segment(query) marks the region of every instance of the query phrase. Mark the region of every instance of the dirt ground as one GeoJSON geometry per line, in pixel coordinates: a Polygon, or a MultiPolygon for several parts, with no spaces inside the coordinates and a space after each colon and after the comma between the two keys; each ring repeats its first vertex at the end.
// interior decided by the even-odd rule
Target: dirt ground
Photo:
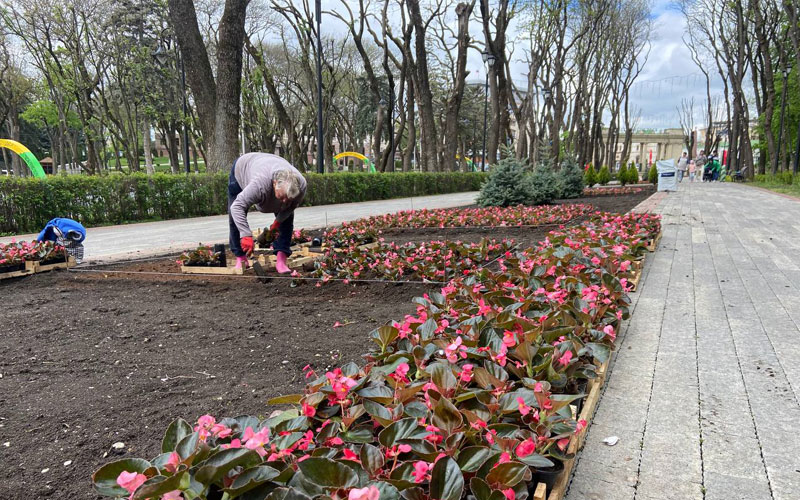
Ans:
{"type": "MultiPolygon", "coordinates": [[[[247,277],[195,277],[137,274],[53,272],[25,278],[0,281],[3,333],[0,337],[0,467],[5,481],[0,482],[0,499],[72,498],[98,498],[90,484],[91,473],[115,457],[111,445],[120,441],[126,445],[122,456],[153,457],[158,454],[162,435],[171,420],[180,416],[192,422],[205,412],[219,417],[245,414],[265,415],[270,411],[265,403],[270,397],[301,391],[304,382],[302,368],[309,363],[319,370],[357,360],[367,351],[367,335],[372,329],[414,311],[410,299],[432,289],[429,285],[372,283],[355,285],[333,283],[320,287],[307,284],[292,288],[289,280],[273,280],[266,284],[247,277]],[[346,326],[334,328],[336,321],[346,326]]],[[[483,237],[509,237],[530,246],[550,229],[391,230],[385,239],[401,242],[447,238],[473,242],[483,237]]],[[[620,197],[601,197],[570,201],[591,203],[601,210],[626,212],[649,194],[620,197]]],[[[173,259],[106,266],[102,269],[178,272],[173,259]]]]}

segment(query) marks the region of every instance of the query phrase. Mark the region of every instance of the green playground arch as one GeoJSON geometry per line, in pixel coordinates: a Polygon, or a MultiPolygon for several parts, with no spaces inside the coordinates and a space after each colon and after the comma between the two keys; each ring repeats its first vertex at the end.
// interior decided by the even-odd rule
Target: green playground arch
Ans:
{"type": "Polygon", "coordinates": [[[333,160],[336,161],[346,157],[353,157],[363,161],[368,167],[368,171],[372,173],[376,172],[376,169],[373,163],[369,158],[362,154],[357,152],[346,151],[338,154],[333,157],[333,160]]]}
{"type": "Polygon", "coordinates": [[[28,166],[33,176],[39,178],[45,178],[46,176],[38,160],[28,148],[18,142],[7,139],[0,139],[0,148],[5,148],[10,150],[20,156],[20,157],[28,166]]]}

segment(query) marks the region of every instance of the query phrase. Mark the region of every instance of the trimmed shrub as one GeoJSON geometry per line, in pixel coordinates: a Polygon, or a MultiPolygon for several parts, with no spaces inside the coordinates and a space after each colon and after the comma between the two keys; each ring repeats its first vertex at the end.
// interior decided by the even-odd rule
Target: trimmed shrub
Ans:
{"type": "Polygon", "coordinates": [[[558,180],[552,168],[548,166],[542,165],[533,170],[533,172],[527,175],[524,180],[525,189],[528,197],[526,203],[529,205],[537,205],[546,204],[559,197],[559,191],[558,180]]]}
{"type": "Polygon", "coordinates": [[[571,161],[565,161],[561,166],[558,176],[558,198],[576,198],[582,196],[584,185],[584,176],[579,166],[575,163],[571,161]]]}
{"type": "Polygon", "coordinates": [[[622,164],[619,169],[618,173],[617,174],[617,179],[620,183],[623,187],[624,186],[629,183],[628,176],[628,170],[625,164],[622,164]]]}
{"type": "Polygon", "coordinates": [[[594,186],[597,182],[597,174],[593,166],[590,162],[589,166],[584,175],[584,183],[586,187],[590,187],[594,186]]]}
{"type": "MultiPolygon", "coordinates": [[[[89,227],[101,225],[162,219],[162,220],[226,214],[227,208],[227,194],[228,172],[223,173],[186,175],[158,174],[149,177],[143,174],[96,176],[50,176],[45,179],[6,177],[0,177],[0,233],[14,233],[37,232],[53,217],[70,217],[89,227]]],[[[303,206],[354,202],[478,190],[487,177],[484,173],[445,172],[437,173],[397,172],[384,174],[366,173],[304,174],[309,184],[303,206]]]]}
{"type": "Polygon", "coordinates": [[[525,178],[528,171],[526,164],[513,158],[506,158],[497,163],[492,169],[486,182],[482,187],[477,202],[479,206],[500,206],[504,207],[528,203],[529,195],[525,178]]]}
{"type": "Polygon", "coordinates": [[[604,165],[598,173],[597,178],[597,182],[602,185],[607,185],[611,179],[611,175],[608,167],[604,165]]]}
{"type": "Polygon", "coordinates": [[[648,181],[654,185],[657,185],[658,181],[658,173],[657,168],[655,164],[652,164],[649,170],[648,175],[648,181]]]}
{"type": "Polygon", "coordinates": [[[628,184],[637,184],[639,181],[639,173],[634,163],[632,161],[628,166],[628,184]]]}

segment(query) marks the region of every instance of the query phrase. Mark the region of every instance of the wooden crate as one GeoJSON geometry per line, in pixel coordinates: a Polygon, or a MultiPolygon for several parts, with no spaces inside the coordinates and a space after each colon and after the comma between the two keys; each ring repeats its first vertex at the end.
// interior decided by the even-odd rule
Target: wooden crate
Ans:
{"type": "Polygon", "coordinates": [[[222,267],[198,266],[181,266],[181,272],[187,274],[199,274],[222,275],[243,275],[244,273],[243,269],[232,266],[222,267]]]}
{"type": "Polygon", "coordinates": [[[47,272],[60,269],[67,269],[76,265],[75,257],[69,256],[67,260],[68,261],[51,264],[42,265],[38,262],[31,262],[33,268],[33,272],[38,273],[47,272]]]}
{"type": "MultiPolygon", "coordinates": [[[[323,257],[323,254],[311,252],[307,247],[302,247],[297,251],[292,253],[292,254],[287,260],[287,266],[291,269],[300,269],[304,264],[311,263],[323,257]]],[[[276,260],[276,256],[274,255],[262,254],[257,256],[258,263],[268,269],[274,269],[276,260]]]]}
{"type": "Polygon", "coordinates": [[[634,270],[629,274],[628,283],[631,286],[630,291],[633,292],[637,291],[642,274],[641,268],[637,270],[634,270]]]}
{"type": "Polygon", "coordinates": [[[659,232],[652,240],[648,241],[647,246],[648,251],[653,252],[655,252],[660,241],[662,237],[663,232],[659,232]]]}
{"type": "MultiPolygon", "coordinates": [[[[602,364],[598,370],[596,378],[590,381],[589,392],[579,418],[587,421],[587,429],[577,435],[572,437],[567,449],[567,453],[576,454],[583,447],[594,412],[598,403],[607,372],[609,360],[602,364]]],[[[564,470],[556,481],[549,495],[545,498],[543,484],[538,485],[534,495],[534,500],[563,500],[568,486],[575,463],[575,458],[564,461],[564,470]],[[538,496],[541,489],[542,495],[538,496]]]]}
{"type": "Polygon", "coordinates": [[[24,269],[17,271],[0,273],[0,280],[7,279],[15,278],[29,275],[33,274],[33,267],[26,262],[26,266],[24,269]]]}

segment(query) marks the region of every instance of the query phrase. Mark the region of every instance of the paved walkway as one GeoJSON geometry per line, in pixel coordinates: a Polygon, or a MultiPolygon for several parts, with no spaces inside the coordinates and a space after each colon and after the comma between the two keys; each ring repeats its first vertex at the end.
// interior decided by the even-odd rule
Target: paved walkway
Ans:
{"type": "Polygon", "coordinates": [[[648,257],[640,290],[633,295],[632,319],[624,328],[613,366],[567,496],[569,500],[663,499],[748,500],[800,498],[800,301],[800,202],[760,190],[728,183],[681,185],[681,191],[665,196],[655,211],[663,214],[664,236],[657,251],[648,257]],[[612,447],[601,442],[608,436],[619,436],[619,443],[612,447]]]}
{"type": "MultiPolygon", "coordinates": [[[[85,255],[88,262],[110,261],[180,252],[201,242],[205,244],[228,242],[228,226],[227,215],[217,216],[93,228],[87,230],[85,255]]],[[[464,192],[451,194],[309,207],[298,208],[295,214],[295,228],[316,229],[371,215],[377,215],[411,209],[430,208],[444,208],[468,205],[475,202],[478,192],[464,192]]],[[[251,228],[269,226],[274,219],[273,215],[251,212],[248,218],[251,228]]],[[[36,235],[19,235],[17,240],[34,239],[36,235]]],[[[0,238],[0,243],[9,242],[11,237],[0,238]]]]}

